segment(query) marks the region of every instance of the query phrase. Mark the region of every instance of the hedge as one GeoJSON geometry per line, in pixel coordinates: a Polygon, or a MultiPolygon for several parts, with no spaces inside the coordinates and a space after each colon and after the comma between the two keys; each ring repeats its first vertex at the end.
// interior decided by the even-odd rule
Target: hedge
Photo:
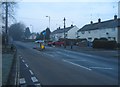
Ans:
{"type": "Polygon", "coordinates": [[[94,41],[93,42],[93,48],[100,48],[111,49],[115,49],[117,46],[117,42],[115,41],[110,41],[100,40],[96,40],[94,41]]]}

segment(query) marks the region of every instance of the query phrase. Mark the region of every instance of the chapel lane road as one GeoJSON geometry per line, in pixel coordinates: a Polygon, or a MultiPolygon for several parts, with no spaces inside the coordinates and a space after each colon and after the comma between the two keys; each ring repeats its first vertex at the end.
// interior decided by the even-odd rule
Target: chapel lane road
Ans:
{"type": "MultiPolygon", "coordinates": [[[[115,59],[115,61],[108,60],[110,59],[100,57],[77,52],[75,52],[67,50],[59,49],[60,48],[46,47],[47,48],[43,51],[39,51],[32,48],[36,45],[32,43],[16,42],[15,43],[18,50],[18,55],[21,55],[22,57],[29,67],[33,72],[38,79],[41,84],[44,85],[117,85],[118,83],[118,63],[115,59]]],[[[25,73],[26,75],[28,74],[26,73],[25,73]]]]}

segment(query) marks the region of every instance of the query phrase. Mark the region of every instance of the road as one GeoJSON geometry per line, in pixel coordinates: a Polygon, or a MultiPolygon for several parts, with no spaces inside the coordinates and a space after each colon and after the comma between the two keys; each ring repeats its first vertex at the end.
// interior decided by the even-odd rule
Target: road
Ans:
{"type": "Polygon", "coordinates": [[[89,54],[86,54],[78,52],[74,52],[69,50],[61,49],[53,47],[45,47],[47,48],[43,51],[39,51],[35,49],[32,48],[36,46],[34,43],[25,43],[16,41],[15,43],[18,50],[18,55],[20,62],[20,85],[32,85],[36,86],[47,85],[117,85],[118,83],[118,64],[117,59],[111,59],[98,56],[94,56],[89,54]]]}

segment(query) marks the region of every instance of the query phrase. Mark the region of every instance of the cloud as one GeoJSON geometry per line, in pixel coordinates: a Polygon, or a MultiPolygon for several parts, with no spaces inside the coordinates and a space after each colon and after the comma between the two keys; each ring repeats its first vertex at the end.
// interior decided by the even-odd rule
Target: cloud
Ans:
{"type": "Polygon", "coordinates": [[[27,2],[118,2],[118,0],[22,0],[20,1],[27,2]]]}
{"type": "Polygon", "coordinates": [[[18,14],[19,20],[23,21],[29,26],[31,24],[33,24],[35,32],[36,31],[40,31],[40,29],[45,29],[48,25],[48,18],[46,18],[47,15],[50,16],[51,22],[51,30],[55,30],[56,28],[60,26],[63,27],[63,18],[66,17],[66,26],[70,26],[72,23],[78,26],[79,28],[83,26],[88,23],[90,23],[91,19],[94,22],[98,20],[98,18],[101,18],[103,22],[103,20],[108,20],[112,18],[116,12],[117,15],[117,3],[111,2],[79,2],[66,2],[68,3],[60,2],[62,3],[54,2],[50,2],[52,3],[46,2],[38,2],[40,3],[34,2],[24,2],[20,4],[20,9],[18,9],[18,14]],[[115,6],[115,8],[112,7],[115,6]]]}

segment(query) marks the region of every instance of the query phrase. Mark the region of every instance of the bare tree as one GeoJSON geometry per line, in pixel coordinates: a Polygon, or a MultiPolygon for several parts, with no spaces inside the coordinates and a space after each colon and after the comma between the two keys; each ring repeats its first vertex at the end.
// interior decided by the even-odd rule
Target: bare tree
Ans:
{"type": "Polygon", "coordinates": [[[0,14],[2,18],[2,22],[5,24],[5,28],[3,29],[6,29],[2,31],[5,32],[5,39],[4,37],[5,41],[5,44],[8,44],[8,27],[9,23],[8,19],[10,19],[15,20],[15,19],[14,15],[15,11],[14,9],[17,3],[18,2],[12,1],[13,2],[9,2],[5,1],[7,2],[0,2],[2,6],[1,5],[2,9],[2,13],[0,14]]]}

